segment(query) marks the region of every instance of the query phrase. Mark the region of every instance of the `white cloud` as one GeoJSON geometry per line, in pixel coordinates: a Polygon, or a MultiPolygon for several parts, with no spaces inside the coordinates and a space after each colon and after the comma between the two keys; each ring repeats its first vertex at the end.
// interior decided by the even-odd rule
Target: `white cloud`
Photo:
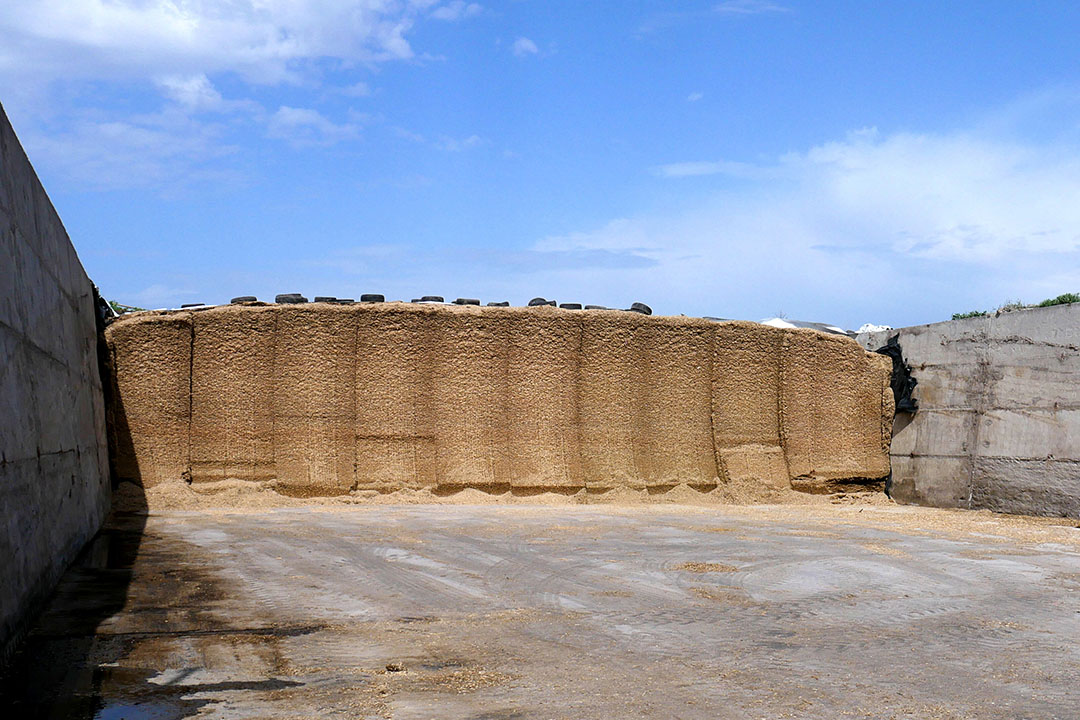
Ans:
{"type": "Polygon", "coordinates": [[[658,174],[668,177],[691,177],[718,174],[723,172],[727,164],[723,162],[711,161],[693,161],[689,162],[672,163],[661,166],[657,169],[658,174]]]}
{"type": "MultiPolygon", "coordinates": [[[[708,8],[689,10],[668,10],[651,14],[637,28],[636,35],[641,36],[685,25],[692,22],[697,23],[706,21],[709,16],[719,16],[731,18],[770,13],[784,13],[791,12],[791,8],[764,0],[724,0],[708,8]]],[[[669,7],[677,4],[668,2],[669,7]]]]}
{"type": "Polygon", "coordinates": [[[339,92],[345,96],[354,97],[366,97],[371,95],[371,87],[366,83],[361,81],[350,85],[340,88],[339,92]]]}
{"type": "Polygon", "coordinates": [[[156,83],[165,96],[190,113],[225,113],[240,110],[258,112],[262,108],[256,103],[249,100],[228,100],[223,97],[204,73],[190,75],[169,75],[157,78],[156,83]]]}
{"type": "Polygon", "coordinates": [[[963,134],[923,135],[900,133],[883,138],[871,130],[854,133],[843,141],[832,142],[783,159],[782,166],[819,184],[823,199],[838,213],[867,225],[894,228],[895,237],[883,239],[893,251],[907,255],[970,262],[996,261],[1010,253],[1077,252],[1080,248],[1080,158],[1075,149],[1043,147],[991,140],[963,134]]]}
{"type": "MultiPolygon", "coordinates": [[[[242,133],[250,137],[255,125],[265,125],[268,137],[285,138],[295,144],[327,145],[357,136],[356,118],[337,124],[316,112],[286,107],[270,115],[254,100],[226,98],[218,87],[237,88],[237,83],[317,85],[334,74],[393,60],[430,61],[430,56],[415,53],[407,38],[414,24],[434,13],[445,20],[455,13],[463,17],[477,14],[478,4],[431,0],[38,0],[0,3],[0,88],[6,88],[5,108],[29,146],[43,147],[43,171],[60,170],[60,178],[95,187],[163,185],[184,181],[207,158],[218,158],[235,150],[227,144],[242,133]],[[144,106],[146,86],[152,86],[165,99],[157,118],[137,115],[110,100],[119,92],[144,106]],[[106,153],[134,161],[128,183],[106,153]],[[196,115],[237,113],[218,120],[226,125],[202,125],[196,115]],[[141,155],[130,155],[140,143],[156,146],[141,155]],[[186,148],[187,154],[174,153],[171,148],[186,148]],[[102,145],[82,147],[80,141],[102,145]],[[187,115],[186,122],[172,116],[187,115]]],[[[367,97],[372,89],[363,81],[327,89],[321,96],[367,97]]]]}
{"type": "Polygon", "coordinates": [[[775,187],[797,187],[799,197],[814,196],[809,206],[844,216],[848,226],[858,217],[861,224],[892,228],[895,236],[885,244],[893,251],[952,260],[989,260],[1011,251],[1080,251],[1080,190],[1080,154],[978,138],[967,134],[935,135],[899,133],[883,138],[872,128],[851,133],[847,138],[784,156],[775,165],[763,166],[723,161],[674,163],[657,168],[664,177],[689,177],[720,174],[736,178],[765,181],[775,187]]]}
{"type": "Polygon", "coordinates": [[[223,103],[223,98],[204,73],[187,76],[172,75],[159,78],[158,82],[166,95],[183,106],[195,110],[215,110],[221,107],[223,103]]]}
{"type": "Polygon", "coordinates": [[[97,190],[139,187],[171,191],[190,184],[209,180],[236,182],[238,174],[220,167],[218,162],[235,154],[236,148],[222,140],[223,129],[219,125],[196,122],[184,113],[167,111],[158,114],[103,120],[91,115],[82,115],[71,120],[65,129],[53,132],[32,131],[24,134],[24,141],[29,154],[42,166],[58,171],[63,178],[84,187],[97,190]]]}
{"type": "Polygon", "coordinates": [[[524,37],[518,37],[513,43],[511,48],[514,55],[518,57],[524,57],[531,54],[537,54],[539,51],[537,46],[531,39],[524,37]]]}
{"type": "Polygon", "coordinates": [[[425,0],[235,0],[223,3],[206,0],[39,0],[7,3],[0,18],[0,75],[46,79],[81,77],[113,79],[234,72],[261,82],[277,82],[298,76],[304,62],[328,57],[359,64],[414,57],[406,36],[418,16],[433,4],[425,0]]]}
{"type": "Polygon", "coordinates": [[[487,140],[475,134],[460,138],[444,135],[440,135],[430,140],[424,135],[395,125],[390,131],[397,137],[416,144],[427,144],[439,150],[446,152],[462,152],[486,144],[487,140]]]}
{"type": "Polygon", "coordinates": [[[714,6],[714,11],[724,14],[733,14],[744,15],[777,12],[788,12],[789,8],[764,0],[727,0],[714,6]]]}
{"type": "Polygon", "coordinates": [[[765,167],[721,162],[683,163],[661,168],[661,176],[686,178],[711,173],[723,173],[723,188],[688,210],[616,219],[594,230],[547,238],[536,245],[537,250],[627,252],[656,264],[649,268],[571,269],[550,280],[564,287],[582,283],[614,295],[630,287],[644,298],[664,297],[672,310],[751,318],[772,314],[779,305],[797,319],[817,319],[857,326],[868,320],[896,325],[947,318],[953,311],[995,305],[1012,296],[1032,301],[1078,288],[1080,262],[1080,149],[1074,146],[1038,146],[964,134],[894,134],[883,137],[870,129],[784,157],[765,167]]]}
{"type": "Polygon", "coordinates": [[[689,177],[696,177],[721,174],[732,177],[745,178],[760,178],[776,175],[776,169],[745,163],[729,161],[692,161],[666,164],[656,168],[656,173],[664,177],[678,178],[689,177]]]}
{"type": "Polygon", "coordinates": [[[484,139],[476,134],[459,139],[446,136],[442,136],[435,142],[435,146],[440,149],[449,152],[459,152],[476,147],[484,143],[484,139]]]}
{"type": "Polygon", "coordinates": [[[478,3],[461,0],[455,0],[445,5],[440,6],[431,12],[431,17],[439,20],[456,21],[460,19],[477,15],[482,11],[482,7],[478,3]]]}
{"type": "Polygon", "coordinates": [[[687,102],[696,102],[700,100],[704,97],[704,93],[700,92],[691,92],[687,97],[687,102]]]}
{"type": "Polygon", "coordinates": [[[427,140],[424,135],[409,130],[405,128],[394,126],[391,131],[398,137],[415,143],[423,143],[427,140]]]}
{"type": "Polygon", "coordinates": [[[286,140],[295,146],[329,145],[342,141],[356,138],[359,134],[359,127],[351,123],[336,124],[314,109],[281,106],[268,121],[267,133],[270,138],[286,140]]]}

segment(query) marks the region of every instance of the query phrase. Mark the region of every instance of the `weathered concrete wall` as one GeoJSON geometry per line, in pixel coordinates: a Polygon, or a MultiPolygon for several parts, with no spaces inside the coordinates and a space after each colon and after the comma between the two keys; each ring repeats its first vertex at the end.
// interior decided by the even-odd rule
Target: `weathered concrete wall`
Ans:
{"type": "Polygon", "coordinates": [[[920,406],[915,415],[897,414],[892,445],[892,492],[897,501],[944,507],[982,508],[1011,513],[1080,516],[1080,304],[1025,310],[862,335],[858,341],[869,350],[881,347],[895,334],[918,383],[913,394],[920,406]]]}
{"type": "Polygon", "coordinates": [[[279,492],[298,496],[336,495],[358,490],[392,491],[407,488],[601,492],[613,488],[648,489],[659,494],[678,484],[706,490],[732,482],[790,489],[792,477],[825,481],[888,475],[888,429],[892,416],[888,359],[866,352],[850,339],[804,330],[783,330],[755,324],[551,308],[483,308],[386,303],[376,304],[247,305],[129,316],[112,324],[107,333],[114,371],[113,438],[117,476],[148,486],[184,478],[196,483],[227,479],[271,481],[279,492]]]}
{"type": "Polygon", "coordinates": [[[61,222],[22,149],[5,115],[0,107],[0,661],[7,657],[19,629],[77,552],[99,527],[110,500],[102,392],[99,376],[93,290],[61,222]]]}

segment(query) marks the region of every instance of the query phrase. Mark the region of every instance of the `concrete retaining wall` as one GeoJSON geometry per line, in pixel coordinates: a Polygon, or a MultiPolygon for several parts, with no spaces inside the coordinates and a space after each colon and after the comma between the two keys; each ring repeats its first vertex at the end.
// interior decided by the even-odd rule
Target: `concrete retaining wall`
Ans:
{"type": "Polygon", "coordinates": [[[99,376],[93,290],[61,222],[0,107],[0,662],[8,657],[18,633],[84,543],[96,532],[108,507],[109,497],[102,389],[99,376]]]}
{"type": "Polygon", "coordinates": [[[272,482],[277,491],[296,496],[339,495],[355,491],[421,488],[575,492],[627,488],[659,493],[681,484],[705,491],[727,482],[790,490],[792,478],[824,482],[853,478],[880,478],[888,474],[888,431],[892,416],[888,359],[863,351],[852,339],[806,330],[783,330],[750,323],[721,323],[682,317],[647,317],[633,313],[549,308],[487,308],[384,303],[374,304],[247,305],[127,316],[112,324],[107,333],[114,371],[113,438],[117,476],[149,486],[183,478],[196,483],[232,479],[272,482]]]}
{"type": "Polygon", "coordinates": [[[1063,516],[1080,516],[1080,304],[1026,310],[861,335],[858,341],[868,349],[877,349],[895,334],[918,385],[913,394],[920,406],[915,415],[897,414],[892,445],[892,492],[897,501],[944,507],[982,508],[1011,513],[1063,516]]]}

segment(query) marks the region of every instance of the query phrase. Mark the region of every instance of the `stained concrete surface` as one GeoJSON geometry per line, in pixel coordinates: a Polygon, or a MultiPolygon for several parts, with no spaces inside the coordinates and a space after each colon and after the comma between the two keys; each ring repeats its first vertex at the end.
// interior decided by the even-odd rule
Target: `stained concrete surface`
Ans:
{"type": "Polygon", "coordinates": [[[0,106],[0,665],[6,660],[23,631],[70,562],[101,525],[109,506],[109,481],[104,402],[100,378],[93,288],[61,221],[26,156],[4,112],[0,106]]]}
{"type": "Polygon", "coordinates": [[[1006,312],[927,325],[860,334],[857,339],[866,349],[877,350],[895,336],[918,384],[912,392],[920,407],[915,414],[898,413],[893,428],[891,450],[892,494],[898,501],[943,507],[983,508],[995,511],[1036,515],[1080,517],[1080,303],[1006,312]]]}
{"type": "Polygon", "coordinates": [[[1075,718],[1080,670],[1080,528],[1047,524],[1005,533],[991,515],[896,507],[780,508],[394,506],[355,508],[299,508],[221,513],[165,512],[148,517],[119,516],[67,577],[22,651],[5,691],[18,717],[169,718],[529,718],[1075,718]]]}

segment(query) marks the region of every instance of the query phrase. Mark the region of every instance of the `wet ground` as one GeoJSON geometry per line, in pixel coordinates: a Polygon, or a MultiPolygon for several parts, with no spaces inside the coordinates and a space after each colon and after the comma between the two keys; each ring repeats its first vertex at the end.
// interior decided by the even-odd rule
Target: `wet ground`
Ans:
{"type": "Polygon", "coordinates": [[[396,506],[356,508],[300,508],[210,514],[183,512],[118,517],[69,573],[26,643],[5,686],[9,717],[169,720],[176,718],[364,718],[506,720],[518,718],[1076,718],[1080,707],[1080,528],[1005,533],[984,515],[964,516],[893,507],[857,509],[684,508],[396,506]]]}

